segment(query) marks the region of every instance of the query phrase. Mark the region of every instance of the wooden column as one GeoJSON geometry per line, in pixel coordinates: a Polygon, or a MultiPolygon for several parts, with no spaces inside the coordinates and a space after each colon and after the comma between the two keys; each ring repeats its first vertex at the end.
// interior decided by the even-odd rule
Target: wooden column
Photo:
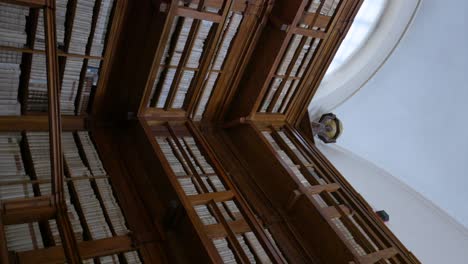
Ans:
{"type": "Polygon", "coordinates": [[[63,172],[63,161],[61,141],[61,133],[60,96],[60,89],[58,61],[56,42],[55,1],[49,0],[47,5],[44,10],[44,14],[46,45],[46,58],[47,78],[48,96],[49,118],[49,130],[50,150],[52,181],[52,186],[54,206],[58,209],[56,216],[66,258],[69,263],[77,264],[81,262],[77,245],[71,225],[67,215],[67,211],[65,202],[63,189],[64,185],[63,172]]]}

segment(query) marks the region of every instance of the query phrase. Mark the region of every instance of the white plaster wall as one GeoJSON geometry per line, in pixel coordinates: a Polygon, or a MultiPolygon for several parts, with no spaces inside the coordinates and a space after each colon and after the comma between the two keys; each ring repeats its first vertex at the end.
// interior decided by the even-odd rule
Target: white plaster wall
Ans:
{"type": "Polygon", "coordinates": [[[468,66],[468,0],[424,0],[410,28],[390,58],[371,80],[355,95],[333,111],[344,123],[344,132],[338,143],[389,172],[416,190],[444,210],[462,224],[468,227],[468,66]]]}
{"type": "Polygon", "coordinates": [[[389,227],[413,254],[424,264],[461,264],[468,263],[468,231],[461,225],[443,211],[414,190],[390,174],[376,166],[372,163],[337,145],[326,145],[317,140],[317,146],[358,191],[376,210],[384,209],[390,216],[389,227]]]}

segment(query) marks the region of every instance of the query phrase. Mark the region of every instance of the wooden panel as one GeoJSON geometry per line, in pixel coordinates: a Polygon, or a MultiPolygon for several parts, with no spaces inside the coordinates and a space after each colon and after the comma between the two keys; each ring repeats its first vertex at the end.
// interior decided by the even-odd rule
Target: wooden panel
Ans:
{"type": "Polygon", "coordinates": [[[343,242],[342,238],[338,236],[332,225],[327,221],[311,202],[309,199],[302,195],[292,209],[287,212],[294,230],[301,237],[305,247],[316,253],[322,263],[348,263],[354,259],[354,255],[350,251],[343,242]]]}
{"type": "Polygon", "coordinates": [[[227,133],[234,144],[242,154],[244,159],[249,165],[250,170],[254,173],[256,182],[260,186],[264,193],[268,196],[275,206],[280,208],[287,204],[289,199],[289,195],[293,190],[297,189],[297,183],[291,178],[289,173],[281,159],[255,129],[251,124],[245,124],[227,130],[227,133]]]}

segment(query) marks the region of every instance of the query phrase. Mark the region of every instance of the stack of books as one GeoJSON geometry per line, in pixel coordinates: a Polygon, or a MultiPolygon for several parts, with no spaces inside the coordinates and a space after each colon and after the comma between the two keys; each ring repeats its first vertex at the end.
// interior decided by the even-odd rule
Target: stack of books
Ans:
{"type": "Polygon", "coordinates": [[[30,77],[28,91],[27,110],[33,112],[38,112],[47,111],[48,107],[47,85],[46,72],[46,59],[45,55],[41,54],[34,54],[32,57],[32,61],[30,77]]]}
{"type": "Polygon", "coordinates": [[[106,36],[107,31],[113,4],[115,0],[102,0],[97,21],[95,30],[90,54],[94,56],[102,56],[105,44],[106,36]]]}
{"type": "MultiPolygon", "coordinates": [[[[201,20],[198,30],[196,34],[195,41],[193,46],[191,50],[185,67],[194,68],[199,68],[200,60],[204,50],[205,41],[214,22],[201,20]]],[[[172,108],[182,108],[186,94],[191,85],[193,79],[195,75],[195,71],[184,70],[181,80],[177,88],[177,92],[173,103],[172,108]]],[[[185,38],[189,37],[187,35],[185,38]]]]}
{"type": "MultiPolygon", "coordinates": [[[[107,223],[101,206],[91,185],[90,179],[85,179],[79,178],[72,181],[73,186],[77,194],[77,198],[82,210],[91,235],[92,239],[100,239],[113,236],[107,223]]],[[[91,173],[83,162],[81,158],[72,133],[71,132],[63,133],[62,139],[65,162],[72,179],[75,177],[90,177],[91,173]]]]}
{"type": "MultiPolygon", "coordinates": [[[[78,115],[82,114],[86,114],[88,109],[88,105],[90,98],[93,86],[95,82],[95,76],[97,79],[97,74],[98,68],[90,67],[88,66],[86,71],[82,89],[81,93],[81,97],[77,106],[77,113],[78,115]]],[[[89,62],[88,65],[90,64],[89,62]]]]}
{"type": "MultiPolygon", "coordinates": [[[[244,237],[241,235],[236,235],[236,238],[241,246],[244,252],[249,260],[250,263],[256,263],[254,254],[252,252],[249,247],[246,243],[244,237]]],[[[269,262],[265,262],[267,263],[271,263],[270,260],[269,262]]],[[[254,234],[251,232],[250,232],[250,233],[254,234]]],[[[262,249],[263,251],[263,248],[262,249]]]]}
{"type": "Polygon", "coordinates": [[[93,176],[104,176],[108,174],[105,170],[98,153],[94,146],[94,144],[88,132],[86,131],[80,131],[78,132],[77,132],[79,140],[82,146],[88,162],[89,164],[89,168],[93,176]]]}
{"type": "MultiPolygon", "coordinates": [[[[37,180],[43,181],[44,182],[39,184],[39,188],[41,195],[48,195],[52,194],[51,175],[50,155],[49,136],[49,132],[27,132],[25,140],[31,156],[37,180]]],[[[64,182],[64,195],[68,214],[75,236],[78,241],[82,241],[83,237],[82,238],[83,231],[79,217],[74,206],[71,202],[70,196],[67,184],[64,182]]],[[[55,220],[49,220],[49,223],[56,246],[61,244],[60,234],[55,220]]]]}
{"type": "Polygon", "coordinates": [[[270,84],[270,86],[268,90],[268,92],[264,101],[261,107],[260,112],[265,113],[267,109],[271,103],[273,97],[277,90],[280,86],[283,80],[282,78],[277,78],[275,77],[270,84]]]}
{"type": "Polygon", "coordinates": [[[88,41],[91,32],[93,12],[94,12],[95,0],[82,0],[77,2],[75,12],[75,18],[72,26],[70,43],[68,51],[69,53],[80,54],[85,54],[88,41]]]}
{"type": "MultiPolygon", "coordinates": [[[[21,106],[18,100],[19,79],[21,72],[20,66],[22,57],[21,53],[10,51],[0,51],[0,115],[20,115],[21,106]]],[[[5,46],[23,48],[27,40],[27,36],[25,31],[26,17],[28,13],[28,9],[25,7],[0,3],[0,45],[5,46]]]]}
{"type": "MultiPolygon", "coordinates": [[[[28,89],[27,106],[27,111],[36,112],[41,112],[48,110],[47,90],[46,58],[44,54],[34,54],[32,57],[31,72],[28,89]]],[[[57,43],[58,47],[64,47],[65,27],[65,23],[68,0],[56,0],[56,29],[57,43]]],[[[44,15],[42,9],[39,14],[34,45],[34,49],[39,50],[45,50],[44,15]]]]}
{"type": "MultiPolygon", "coordinates": [[[[160,82],[163,83],[165,78],[172,79],[175,73],[175,69],[166,69],[167,65],[170,65],[172,58],[169,53],[171,43],[172,42],[168,41],[165,46],[162,57],[161,58],[160,63],[152,89],[151,96],[150,98],[154,98],[157,85],[161,85],[160,82]],[[166,77],[167,73],[168,75],[170,70],[172,77],[166,77]],[[166,73],[162,78],[161,76],[163,71],[166,71],[166,73]]],[[[172,37],[174,33],[179,20],[184,19],[181,17],[175,17],[170,30],[169,37],[172,37]]],[[[165,91],[161,93],[161,95],[166,94],[167,99],[167,92],[171,85],[165,87],[165,91]]],[[[166,99],[158,99],[158,103],[160,101],[163,103],[157,105],[163,105],[158,108],[162,108],[166,99]]],[[[148,107],[150,107],[151,100],[148,100],[148,107]]],[[[177,62],[176,66],[179,63],[177,62]]]]}
{"type": "Polygon", "coordinates": [[[307,8],[307,12],[312,13],[316,13],[319,7],[321,2],[323,1],[320,0],[312,0],[310,4],[308,10],[307,8]]]}
{"type": "Polygon", "coordinates": [[[228,264],[232,264],[237,263],[236,259],[233,253],[228,244],[228,242],[225,238],[221,238],[219,239],[213,239],[213,242],[223,261],[223,263],[228,264]]]}
{"type": "Polygon", "coordinates": [[[120,263],[118,255],[112,255],[110,256],[100,257],[99,260],[101,264],[115,264],[120,263]]]}
{"type": "Polygon", "coordinates": [[[0,45],[14,47],[22,48],[26,44],[27,36],[25,30],[26,21],[26,17],[29,12],[28,8],[16,5],[12,5],[8,4],[0,3],[0,45]]]}
{"type": "MultiPolygon", "coordinates": [[[[89,68],[86,69],[86,75],[84,79],[80,79],[83,66],[84,60],[80,58],[67,57],[61,85],[61,106],[62,114],[68,115],[81,114],[85,113],[88,107],[89,99],[93,85],[96,85],[97,79],[97,73],[100,66],[100,60],[89,60],[89,68]],[[78,88],[83,81],[82,94],[78,94],[78,88]],[[75,104],[78,95],[78,100],[79,104],[75,104]]],[[[82,1],[77,1],[74,19],[70,33],[70,42],[66,53],[85,55],[88,42],[91,33],[92,19],[94,12],[95,0],[84,0],[82,1]]],[[[31,67],[31,76],[29,82],[27,111],[34,112],[43,112],[48,110],[47,97],[46,64],[45,55],[41,54],[34,54],[31,67]]],[[[93,38],[91,45],[91,55],[101,56],[104,49],[105,36],[109,24],[112,7],[114,0],[103,0],[101,5],[93,38]]],[[[56,15],[57,23],[57,41],[60,48],[64,49],[65,23],[68,0],[57,0],[57,7],[56,15]]],[[[34,49],[45,50],[45,42],[43,13],[41,10],[39,17],[34,49]]]]}
{"type": "Polygon", "coordinates": [[[195,211],[203,224],[205,225],[209,225],[216,224],[218,223],[216,219],[209,210],[207,205],[197,205],[195,206],[194,207],[195,211]]]}
{"type": "Polygon", "coordinates": [[[137,251],[132,251],[124,253],[124,256],[128,264],[140,264],[143,262],[140,259],[140,258],[137,251]]]}
{"type": "MultiPolygon", "coordinates": [[[[230,12],[221,36],[222,36],[222,42],[218,44],[218,45],[214,61],[212,63],[212,70],[221,70],[223,66],[228,52],[238,31],[241,21],[242,23],[243,15],[238,13],[230,12]]],[[[206,105],[211,95],[219,74],[216,72],[211,72],[206,80],[204,84],[203,93],[196,111],[195,114],[195,120],[201,120],[201,119],[206,107],[206,105]]]]}
{"type": "MultiPolygon", "coordinates": [[[[291,98],[298,85],[299,81],[294,79],[290,79],[286,80],[285,77],[288,72],[288,68],[292,67],[288,77],[299,77],[301,79],[320,42],[320,39],[315,39],[299,35],[294,35],[286,51],[276,72],[276,75],[282,77],[275,77],[271,83],[268,92],[262,105],[259,111],[264,113],[270,105],[275,94],[282,83],[285,82],[277,101],[272,110],[272,113],[284,113],[291,98]],[[294,62],[292,61],[302,39],[305,38],[305,43],[299,52],[299,55],[294,62]]],[[[307,28],[308,26],[304,24],[300,26],[307,28]]]]}
{"type": "MultiPolygon", "coordinates": [[[[29,176],[25,172],[19,144],[22,136],[18,133],[0,133],[0,165],[2,169],[0,172],[0,201],[4,202],[11,199],[17,199],[34,197],[34,193],[32,187],[29,176]]],[[[6,225],[4,230],[8,249],[12,251],[26,251],[44,247],[37,221],[32,223],[12,225],[6,225]]]]}
{"type": "MultiPolygon", "coordinates": [[[[178,180],[185,193],[188,195],[195,195],[199,193],[196,188],[194,184],[192,175],[187,174],[180,160],[179,161],[169,143],[170,141],[175,146],[174,140],[162,137],[156,137],[156,141],[157,141],[162,151],[172,170],[177,177],[178,180]]],[[[178,155],[181,156],[180,151],[176,150],[178,155]]],[[[186,162],[182,161],[186,167],[187,167],[186,162]]]]}
{"type": "Polygon", "coordinates": [[[112,188],[108,180],[109,179],[96,179],[96,183],[102,198],[104,206],[106,211],[109,216],[111,223],[116,235],[124,235],[130,233],[126,225],[124,217],[118,203],[115,198],[113,193],[112,188]]]}
{"type": "Polygon", "coordinates": [[[21,110],[21,106],[18,100],[19,79],[21,72],[20,66],[21,62],[21,54],[16,52],[4,51],[0,51],[0,115],[20,115],[21,110]]]}
{"type": "Polygon", "coordinates": [[[194,19],[190,18],[178,17],[173,21],[171,32],[171,34],[168,39],[169,40],[165,48],[165,54],[161,60],[161,64],[166,67],[169,66],[173,66],[167,69],[166,74],[156,79],[154,87],[158,85],[159,82],[162,82],[162,86],[161,93],[157,101],[157,108],[163,108],[165,104],[176,73],[176,67],[178,66],[188,38],[194,19]],[[170,40],[174,38],[176,33],[175,28],[178,23],[182,23],[181,29],[178,35],[176,36],[177,40],[175,43],[175,47],[169,47],[172,43],[170,40]],[[170,58],[165,59],[164,61],[165,56],[170,58]],[[173,54],[166,54],[170,52],[173,54]],[[167,65],[167,61],[169,62],[167,65]]]}
{"type": "Polygon", "coordinates": [[[341,1],[342,0],[325,0],[325,2],[320,12],[322,15],[329,16],[333,16],[336,10],[336,9],[341,1]]]}
{"type": "Polygon", "coordinates": [[[34,221],[33,223],[23,224],[10,225],[6,225],[4,230],[7,242],[7,246],[9,251],[15,251],[19,252],[32,250],[37,249],[44,248],[38,223],[34,221]]]}
{"type": "MultiPolygon", "coordinates": [[[[126,225],[126,222],[120,207],[114,195],[111,184],[107,178],[100,178],[95,180],[97,187],[102,198],[104,207],[110,219],[111,223],[116,235],[124,235],[130,233],[126,225]]],[[[86,159],[89,163],[90,168],[92,176],[107,176],[106,172],[103,166],[96,149],[87,131],[81,131],[77,133],[80,143],[83,148],[86,159]]]]}
{"type": "Polygon", "coordinates": [[[75,115],[75,100],[77,95],[80,82],[80,76],[83,64],[83,60],[79,58],[73,58],[69,57],[66,61],[64,73],[62,81],[60,102],[61,108],[61,113],[67,115],[75,115]]]}

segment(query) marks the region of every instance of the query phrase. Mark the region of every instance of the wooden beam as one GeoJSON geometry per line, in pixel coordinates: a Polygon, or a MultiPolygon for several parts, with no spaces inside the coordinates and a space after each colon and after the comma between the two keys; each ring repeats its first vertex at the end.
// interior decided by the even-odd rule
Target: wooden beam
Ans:
{"type": "Polygon", "coordinates": [[[396,248],[390,247],[392,248],[388,248],[360,257],[359,262],[359,263],[366,264],[376,263],[380,261],[381,260],[385,260],[390,258],[398,254],[398,250],[396,248]]]}
{"type": "MultiPolygon", "coordinates": [[[[219,238],[223,238],[227,237],[227,233],[223,225],[221,224],[214,224],[210,225],[206,225],[205,227],[205,231],[208,237],[212,239],[219,238]]],[[[237,220],[228,223],[233,231],[234,233],[239,234],[251,231],[251,230],[248,224],[245,220],[237,220]]]]}
{"type": "Polygon", "coordinates": [[[347,206],[343,205],[339,205],[337,206],[332,206],[326,207],[321,209],[321,211],[325,217],[330,219],[333,218],[337,218],[351,214],[351,211],[347,206]],[[338,207],[339,209],[335,208],[338,207]]]}
{"type": "MultiPolygon", "coordinates": [[[[88,259],[102,256],[106,256],[129,251],[136,250],[132,245],[132,241],[129,235],[119,236],[97,240],[80,242],[78,245],[79,253],[83,259],[88,259]]],[[[61,245],[47,248],[17,253],[18,263],[23,264],[48,263],[62,263],[66,261],[65,255],[61,245]]]]}
{"type": "Polygon", "coordinates": [[[332,18],[331,16],[327,16],[319,14],[317,17],[315,12],[315,15],[314,13],[304,12],[302,19],[301,18],[300,24],[303,24],[312,25],[312,22],[314,27],[322,28],[326,28],[330,22],[332,18]]]}
{"type": "Polygon", "coordinates": [[[53,200],[51,196],[42,196],[38,197],[26,198],[7,200],[4,200],[1,207],[3,220],[3,223],[7,225],[14,224],[18,224],[34,222],[38,221],[51,219],[55,216],[56,210],[53,204],[53,200]]]}
{"type": "Polygon", "coordinates": [[[206,193],[198,195],[192,195],[188,196],[188,198],[194,206],[197,205],[207,204],[210,200],[214,200],[216,202],[221,202],[233,199],[234,195],[232,191],[223,191],[225,192],[220,192],[206,193]]]}
{"type": "Polygon", "coordinates": [[[223,17],[219,15],[214,13],[204,12],[188,8],[179,7],[178,9],[177,7],[176,15],[178,16],[187,17],[200,20],[210,21],[215,23],[219,23],[223,21],[223,17]]]}
{"type": "Polygon", "coordinates": [[[325,32],[320,31],[311,29],[307,29],[299,27],[297,27],[292,30],[294,34],[297,34],[314,38],[324,39],[327,35],[327,33],[325,32]]]}
{"type": "Polygon", "coordinates": [[[63,177],[63,161],[61,141],[61,132],[62,128],[61,124],[60,105],[60,87],[58,63],[56,35],[56,25],[55,2],[48,2],[52,5],[44,9],[45,42],[46,50],[46,65],[48,98],[50,154],[52,183],[52,192],[54,196],[54,205],[57,210],[57,223],[60,233],[67,261],[72,264],[77,264],[82,262],[77,250],[77,244],[71,224],[68,218],[63,188],[64,184],[63,177]]]}
{"type": "Polygon", "coordinates": [[[330,183],[332,184],[314,185],[310,186],[306,188],[308,193],[313,195],[315,194],[319,194],[323,192],[336,192],[340,187],[340,185],[336,183],[330,183]]]}
{"type": "Polygon", "coordinates": [[[26,6],[29,7],[34,8],[38,8],[45,7],[48,3],[48,1],[46,0],[0,0],[0,2],[5,3],[16,5],[26,6]]]}
{"type": "MultiPolygon", "coordinates": [[[[0,116],[0,131],[20,131],[24,130],[31,131],[47,131],[49,126],[49,118],[45,115],[24,115],[20,116],[0,116]]],[[[63,116],[62,129],[66,131],[82,130],[86,130],[86,119],[82,116],[63,116]]]]}

